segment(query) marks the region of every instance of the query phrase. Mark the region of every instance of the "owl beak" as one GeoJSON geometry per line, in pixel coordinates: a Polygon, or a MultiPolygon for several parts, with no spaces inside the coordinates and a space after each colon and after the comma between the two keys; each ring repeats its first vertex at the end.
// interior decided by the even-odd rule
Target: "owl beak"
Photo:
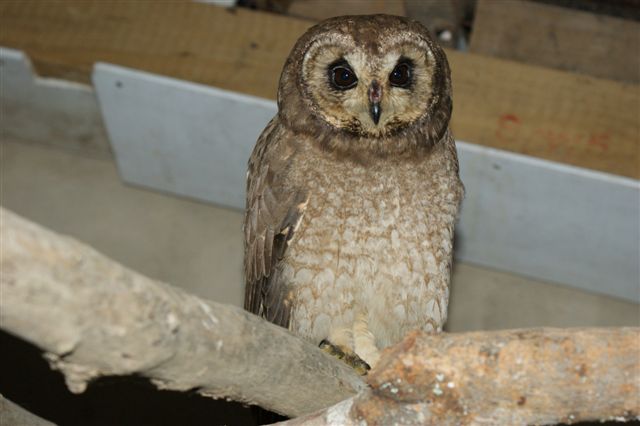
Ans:
{"type": "Polygon", "coordinates": [[[369,111],[373,121],[376,125],[379,123],[381,112],[380,104],[382,92],[381,93],[381,88],[378,82],[374,80],[369,87],[368,94],[370,105],[369,111]]]}
{"type": "Polygon", "coordinates": [[[375,102],[370,104],[370,113],[374,123],[377,125],[379,122],[381,111],[379,102],[375,102]]]}

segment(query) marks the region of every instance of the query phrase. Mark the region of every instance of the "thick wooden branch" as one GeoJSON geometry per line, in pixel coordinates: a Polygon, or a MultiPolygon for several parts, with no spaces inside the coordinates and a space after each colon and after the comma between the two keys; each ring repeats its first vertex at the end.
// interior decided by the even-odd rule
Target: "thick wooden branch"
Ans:
{"type": "Polygon", "coordinates": [[[65,375],[68,388],[81,393],[92,378],[105,375],[138,374],[150,378],[159,388],[179,390],[195,389],[201,394],[217,398],[222,397],[258,405],[289,416],[297,416],[326,407],[353,395],[364,388],[364,383],[350,368],[285,330],[236,307],[202,300],[179,289],[147,278],[122,266],[75,240],[56,234],[0,208],[1,272],[0,327],[42,348],[51,364],[65,375]]]}
{"type": "Polygon", "coordinates": [[[180,390],[195,389],[205,395],[253,403],[292,416],[315,413],[289,421],[289,425],[368,424],[542,424],[596,420],[629,420],[640,416],[640,328],[597,329],[541,329],[430,335],[414,332],[398,345],[385,351],[379,365],[368,376],[369,389],[350,369],[284,330],[235,307],[204,301],[175,288],[149,279],[127,269],[74,240],[55,234],[0,208],[1,270],[0,327],[43,348],[52,364],[65,374],[70,389],[80,393],[92,378],[103,375],[136,373],[151,378],[159,387],[180,390]]]}
{"type": "Polygon", "coordinates": [[[408,335],[404,341],[384,353],[379,365],[367,377],[371,388],[326,410],[282,423],[288,426],[298,425],[315,426],[335,424],[348,425],[383,425],[392,424],[415,425],[503,424],[507,425],[572,423],[582,421],[610,420],[619,421],[637,419],[640,414],[640,328],[598,328],[564,329],[541,328],[537,329],[431,335],[418,332],[408,335]]]}

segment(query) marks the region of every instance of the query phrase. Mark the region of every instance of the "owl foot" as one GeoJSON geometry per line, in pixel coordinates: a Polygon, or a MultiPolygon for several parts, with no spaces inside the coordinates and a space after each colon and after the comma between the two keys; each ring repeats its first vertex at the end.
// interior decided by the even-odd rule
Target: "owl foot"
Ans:
{"type": "Polygon", "coordinates": [[[321,350],[330,355],[341,360],[354,369],[359,375],[363,376],[367,374],[371,367],[356,354],[343,347],[334,344],[325,339],[318,345],[321,350]]]}

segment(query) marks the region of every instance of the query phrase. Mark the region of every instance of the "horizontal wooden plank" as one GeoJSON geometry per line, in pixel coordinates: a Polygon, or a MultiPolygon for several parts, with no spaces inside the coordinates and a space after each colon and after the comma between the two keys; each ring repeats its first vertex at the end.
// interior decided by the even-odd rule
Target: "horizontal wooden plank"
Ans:
{"type": "Polygon", "coordinates": [[[499,1],[491,0],[478,0],[470,46],[472,52],[558,69],[582,73],[598,77],[633,83],[640,83],[640,22],[580,11],[522,0],[499,1]]]}
{"type": "Polygon", "coordinates": [[[640,86],[620,83],[570,73],[471,54],[449,51],[448,56],[452,67],[454,94],[453,128],[456,138],[474,143],[572,165],[635,178],[640,177],[640,86]]]}
{"type": "MultiPolygon", "coordinates": [[[[88,82],[91,68],[96,61],[108,62],[266,98],[274,99],[282,65],[295,41],[312,23],[304,20],[241,9],[226,9],[196,2],[170,2],[159,6],[150,2],[81,2],[66,0],[54,2],[0,2],[0,45],[25,50],[41,75],[88,82]]],[[[639,178],[640,108],[640,86],[609,81],[482,56],[448,51],[453,73],[454,95],[453,129],[458,138],[475,143],[634,178],[639,178]]]]}
{"type": "Polygon", "coordinates": [[[89,83],[93,64],[98,61],[107,62],[268,98],[275,98],[279,75],[286,57],[298,37],[314,23],[308,21],[242,9],[227,9],[208,4],[185,1],[164,2],[161,6],[153,2],[139,1],[112,2],[64,0],[35,2],[0,2],[0,45],[26,51],[39,74],[89,83]]]}

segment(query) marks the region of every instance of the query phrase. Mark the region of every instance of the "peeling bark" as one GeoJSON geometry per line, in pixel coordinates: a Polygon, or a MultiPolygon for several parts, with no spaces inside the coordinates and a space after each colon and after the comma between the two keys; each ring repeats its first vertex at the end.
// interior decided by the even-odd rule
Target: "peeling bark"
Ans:
{"type": "Polygon", "coordinates": [[[536,329],[430,335],[419,332],[411,333],[399,344],[385,351],[378,366],[370,372],[367,380],[371,388],[326,410],[282,423],[287,426],[356,425],[465,425],[494,424],[514,425],[570,423],[585,421],[624,421],[637,419],[640,414],[640,328],[588,328],[566,329],[541,328],[536,329]]]}
{"type": "Polygon", "coordinates": [[[58,235],[3,209],[0,213],[0,233],[2,241],[0,260],[2,296],[0,300],[0,327],[30,342],[44,350],[51,365],[65,375],[67,386],[74,392],[83,392],[89,381],[99,376],[137,374],[150,378],[160,389],[197,390],[200,394],[254,404],[288,416],[297,416],[314,411],[348,398],[364,388],[361,378],[343,363],[328,356],[311,344],[270,323],[237,307],[202,300],[175,287],[149,279],[110,260],[93,249],[70,238],[58,235]]]}

